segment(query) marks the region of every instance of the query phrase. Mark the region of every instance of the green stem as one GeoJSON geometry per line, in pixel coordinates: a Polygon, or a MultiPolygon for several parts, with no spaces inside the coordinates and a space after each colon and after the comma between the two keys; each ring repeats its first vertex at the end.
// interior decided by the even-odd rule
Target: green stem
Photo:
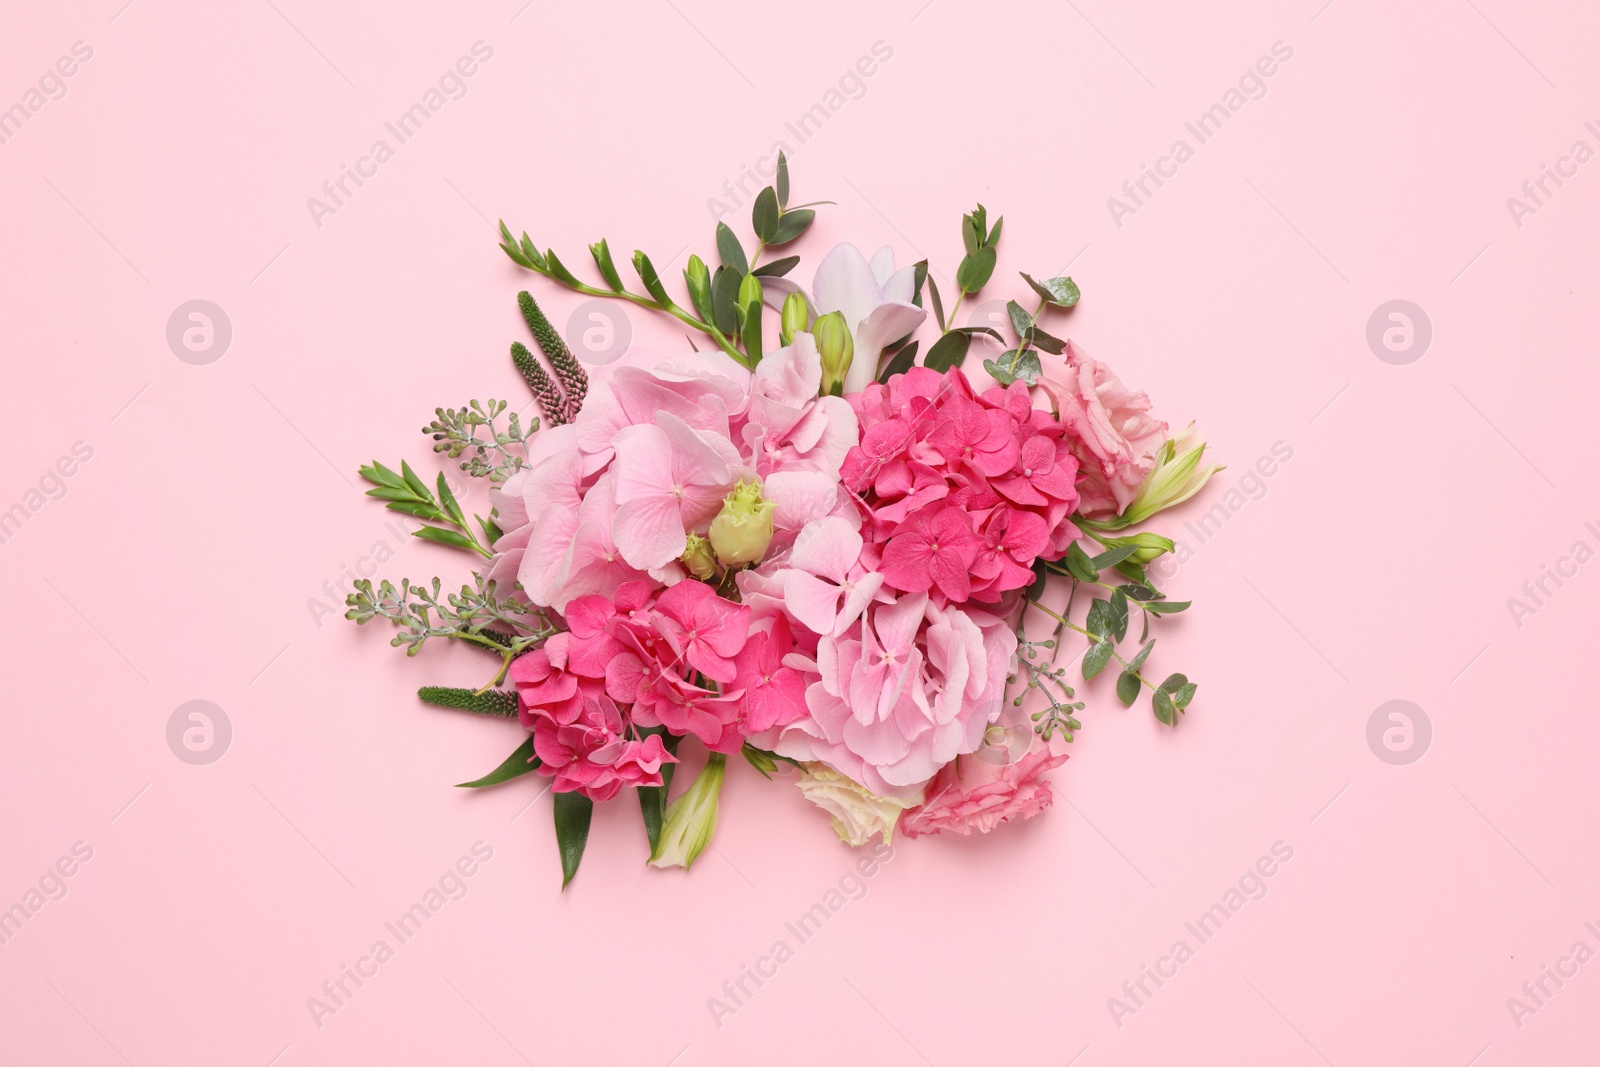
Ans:
{"type": "MultiPolygon", "coordinates": [[[[1046,607],[1037,601],[1028,600],[1026,604],[1037,608],[1058,621],[1062,625],[1075,631],[1086,637],[1093,643],[1098,643],[1109,638],[1096,635],[1046,607]]],[[[1158,688],[1137,671],[1133,671],[1135,675],[1143,685],[1154,691],[1158,688]]],[[[1128,662],[1113,645],[1112,654],[1123,666],[1125,670],[1128,666],[1128,662]]]]}

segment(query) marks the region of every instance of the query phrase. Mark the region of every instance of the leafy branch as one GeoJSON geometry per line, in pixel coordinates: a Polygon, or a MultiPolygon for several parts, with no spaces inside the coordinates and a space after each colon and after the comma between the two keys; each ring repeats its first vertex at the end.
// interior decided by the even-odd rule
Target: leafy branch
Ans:
{"type": "MultiPolygon", "coordinates": [[[[358,469],[361,477],[375,485],[365,494],[386,501],[387,508],[439,525],[425,526],[412,532],[415,537],[475,552],[487,559],[494,554],[479,541],[441,472],[437,480],[438,500],[404,460],[399,474],[375,461],[358,469]]],[[[493,524],[479,520],[480,526],[493,543],[493,524]]]]}
{"type": "Polygon", "coordinates": [[[517,238],[501,220],[501,248],[514,263],[586,295],[623,299],[643,307],[666,312],[691,327],[710,336],[724,353],[750,369],[761,359],[760,325],[762,300],[760,277],[780,277],[798,263],[798,257],[788,257],[758,268],[756,262],[767,248],[788,244],[802,235],[815,219],[814,204],[788,207],[789,180],[786,158],[780,152],[775,184],[762,189],[753,206],[752,221],[758,244],[753,257],[747,258],[735,234],[721,222],[716,233],[719,266],[714,274],[698,255],[691,255],[683,272],[690,308],[683,307],[669,296],[650,258],[641,250],[634,251],[631,263],[645,291],[639,294],[625,286],[605,239],[588,247],[604,287],[584,283],[563,263],[551,247],[541,252],[525,231],[517,238]]]}

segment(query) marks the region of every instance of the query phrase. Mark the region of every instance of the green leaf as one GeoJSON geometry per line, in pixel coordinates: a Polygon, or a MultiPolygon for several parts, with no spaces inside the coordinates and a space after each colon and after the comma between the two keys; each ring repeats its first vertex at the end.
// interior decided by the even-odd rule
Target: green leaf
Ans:
{"type": "Polygon", "coordinates": [[[458,526],[466,527],[465,517],[459,504],[448,486],[444,473],[440,472],[438,476],[436,486],[441,504],[458,526]]]}
{"type": "Polygon", "coordinates": [[[1145,603],[1161,600],[1164,595],[1157,590],[1149,586],[1135,583],[1126,583],[1117,587],[1127,595],[1129,599],[1145,603]]]}
{"type": "Polygon", "coordinates": [[[755,268],[751,273],[758,277],[783,277],[800,262],[800,256],[788,256],[768,263],[755,268]]]}
{"type": "Polygon", "coordinates": [[[752,212],[752,222],[755,235],[762,243],[770,243],[776,234],[781,212],[774,189],[770,186],[762,189],[755,199],[752,212]]]}
{"type": "Polygon", "coordinates": [[[727,266],[721,266],[714,274],[712,284],[712,302],[713,322],[723,334],[731,336],[736,332],[738,323],[736,310],[738,290],[742,280],[742,273],[727,266]]]}
{"type": "Polygon", "coordinates": [[[1033,316],[1023,308],[1014,300],[1007,302],[1006,310],[1013,329],[1020,340],[1026,340],[1034,326],[1033,316]]]}
{"type": "Polygon", "coordinates": [[[387,503],[386,507],[393,510],[420,518],[438,521],[446,521],[447,517],[438,507],[430,502],[424,503],[412,500],[394,500],[387,503]]]}
{"type": "Polygon", "coordinates": [[[572,288],[579,288],[582,284],[577,278],[558,258],[552,248],[546,252],[545,257],[547,270],[551,276],[572,288]]]}
{"type": "Polygon", "coordinates": [[[1083,678],[1091,679],[1101,672],[1110,660],[1113,652],[1113,643],[1107,640],[1103,640],[1093,645],[1085,654],[1082,663],[1083,678]]]}
{"type": "Polygon", "coordinates": [[[534,753],[533,737],[531,735],[496,768],[484,776],[473,781],[458,784],[457,788],[482,788],[499,784],[532,772],[540,766],[541,760],[534,753]]]}
{"type": "Polygon", "coordinates": [[[946,329],[945,316],[941,298],[936,284],[931,274],[927,279],[927,283],[937,324],[942,334],[946,329]]]}
{"type": "Polygon", "coordinates": [[[786,213],[780,219],[773,239],[767,243],[774,246],[786,244],[800,237],[811,224],[816,214],[812,209],[797,209],[786,213]]]}
{"type": "Polygon", "coordinates": [[[498,689],[491,689],[481,693],[467,688],[429,686],[418,689],[419,700],[432,705],[499,718],[518,718],[518,698],[513,691],[498,689]]]}
{"type": "Polygon", "coordinates": [[[743,312],[741,334],[745,349],[752,364],[762,359],[763,349],[762,329],[763,305],[761,284],[754,275],[747,275],[741,282],[739,301],[743,312]]]}
{"type": "Polygon", "coordinates": [[[964,248],[967,255],[971,256],[981,249],[983,236],[978,223],[973,215],[963,216],[962,229],[962,235],[964,248]]]}
{"type": "Polygon", "coordinates": [[[748,272],[748,260],[737,237],[726,223],[719,222],[716,229],[716,241],[720,263],[734,270],[741,277],[748,272]]]}
{"type": "Polygon", "coordinates": [[[1141,683],[1136,673],[1125,671],[1117,677],[1116,694],[1120,702],[1126,707],[1131,707],[1136,701],[1140,691],[1141,683]]]}
{"type": "Polygon", "coordinates": [[[1027,340],[1036,347],[1052,354],[1059,355],[1064,353],[1066,342],[1049,334],[1036,325],[1028,331],[1027,340]]]}
{"type": "Polygon", "coordinates": [[[943,335],[930,347],[924,361],[924,365],[941,373],[952,367],[959,366],[965,358],[970,342],[970,335],[952,331],[943,335]]]}
{"type": "Polygon", "coordinates": [[[984,242],[985,246],[993,247],[997,245],[999,240],[1003,224],[1003,216],[996,220],[994,225],[990,230],[987,237],[984,242]]]}
{"type": "Polygon", "coordinates": [[[1096,599],[1091,603],[1084,626],[1095,639],[1104,639],[1113,632],[1114,628],[1111,606],[1104,600],[1096,599]]]}
{"type": "Polygon", "coordinates": [[[1118,641],[1123,640],[1126,636],[1129,614],[1127,595],[1117,588],[1112,594],[1109,601],[1109,613],[1112,629],[1118,641]]]}
{"type": "Polygon", "coordinates": [[[486,519],[478,516],[474,516],[485,536],[487,544],[491,547],[503,536],[503,532],[493,517],[486,519]]]}
{"type": "Polygon", "coordinates": [[[1066,565],[1071,574],[1081,581],[1092,582],[1098,580],[1098,569],[1085,552],[1078,541],[1074,540],[1069,546],[1065,559],[1066,565]]]}
{"type": "Polygon", "coordinates": [[[780,151],[778,158],[776,179],[775,181],[777,202],[780,209],[786,208],[789,197],[789,179],[788,168],[785,154],[780,151]]]}
{"type": "Polygon", "coordinates": [[[370,466],[364,466],[358,469],[361,477],[378,485],[393,488],[405,487],[406,483],[402,476],[396,473],[375,460],[370,466]]]}
{"type": "Polygon", "coordinates": [[[562,888],[565,889],[577,872],[587,842],[593,811],[593,801],[582,794],[574,791],[553,793],[554,821],[563,874],[562,888]]]}
{"type": "Polygon", "coordinates": [[[1009,385],[1016,381],[1020,380],[1029,385],[1035,384],[1043,374],[1042,366],[1037,355],[1031,351],[1019,353],[1017,349],[1010,349],[1001,355],[1000,360],[985,360],[983,365],[986,371],[1002,385],[1009,385]]]}
{"type": "Polygon", "coordinates": [[[1033,290],[1043,299],[1058,307],[1073,307],[1079,300],[1081,295],[1079,289],[1070,277],[1061,277],[1048,279],[1042,282],[1036,280],[1026,273],[1021,273],[1022,277],[1033,290]]]}
{"type": "Polygon", "coordinates": [[[1114,568],[1119,574],[1128,579],[1146,586],[1150,584],[1143,566],[1134,562],[1130,559],[1118,563],[1114,568]]]}
{"type": "Polygon", "coordinates": [[[1090,560],[1090,564],[1097,571],[1112,567],[1116,564],[1130,557],[1138,550],[1138,546],[1134,544],[1125,544],[1097,555],[1090,560]]]}
{"type": "Polygon", "coordinates": [[[417,499],[431,503],[435,502],[426,485],[414,472],[405,461],[402,461],[402,476],[406,485],[412,490],[417,499]]]}
{"type": "Polygon", "coordinates": [[[1174,725],[1177,712],[1168,693],[1164,690],[1159,689],[1152,695],[1152,702],[1155,714],[1159,721],[1166,725],[1174,725]]]}
{"type": "Polygon", "coordinates": [[[1191,605],[1193,601],[1181,601],[1181,602],[1163,600],[1149,603],[1149,610],[1153,613],[1159,615],[1177,614],[1187,610],[1191,605]]]}
{"type": "Polygon", "coordinates": [[[1048,562],[1042,559],[1035,559],[1031,569],[1035,575],[1034,581],[1026,588],[1025,595],[1026,600],[1037,602],[1047,586],[1048,580],[1053,572],[1048,562]]]}
{"type": "Polygon", "coordinates": [[[589,249],[599,272],[607,284],[613,292],[621,292],[623,287],[618,273],[611,256],[606,240],[602,239],[599,243],[589,245],[589,249]]]}
{"type": "Polygon", "coordinates": [[[996,263],[996,251],[991,247],[982,247],[964,258],[958,268],[956,276],[957,285],[965,292],[971,294],[980,291],[991,277],[996,263]]]}
{"type": "Polygon", "coordinates": [[[877,378],[878,382],[885,382],[894,375],[904,373],[913,365],[919,346],[919,342],[913,341],[894,354],[877,378]]]}
{"type": "Polygon", "coordinates": [[[1127,664],[1124,669],[1125,672],[1137,672],[1149,655],[1156,643],[1156,639],[1150,639],[1141,649],[1134,659],[1127,664]]]}
{"type": "Polygon", "coordinates": [[[395,487],[381,485],[365,491],[365,495],[387,501],[415,501],[415,497],[410,488],[405,486],[395,487]]]}
{"type": "Polygon", "coordinates": [[[647,291],[660,307],[667,308],[673,304],[648,256],[640,250],[636,250],[633,255],[633,265],[647,291]]]}
{"type": "Polygon", "coordinates": [[[413,537],[471,551],[477,552],[479,547],[472,539],[452,530],[431,526],[425,526],[413,531],[413,537]]]}

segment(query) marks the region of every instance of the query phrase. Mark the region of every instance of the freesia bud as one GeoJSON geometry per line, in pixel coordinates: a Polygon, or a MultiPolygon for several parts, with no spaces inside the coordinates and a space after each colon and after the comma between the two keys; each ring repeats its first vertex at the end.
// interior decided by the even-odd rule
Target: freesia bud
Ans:
{"type": "Polygon", "coordinates": [[[1121,526],[1135,525],[1166,509],[1189,499],[1203,487],[1212,475],[1225,468],[1215,464],[1199,468],[1206,446],[1203,442],[1180,454],[1176,451],[1178,444],[1191,436],[1194,428],[1192,424],[1181,433],[1165,441],[1157,454],[1155,466],[1146,477],[1138,492],[1121,517],[1121,526]]]}
{"type": "Polygon", "coordinates": [[[726,755],[713,752],[699,775],[684,793],[669,803],[657,845],[648,862],[651,866],[662,868],[677,866],[688,869],[710,841],[718,822],[720,789],[725,775],[726,755]]]}
{"type": "Polygon", "coordinates": [[[686,288],[688,289],[693,307],[702,318],[709,320],[712,313],[711,294],[711,275],[706,265],[697,254],[691,254],[684,272],[686,288]]]}
{"type": "Polygon", "coordinates": [[[785,299],[780,312],[780,339],[783,346],[791,345],[795,334],[805,331],[809,323],[809,308],[805,297],[799,292],[789,293],[785,299]]]}
{"type": "Polygon", "coordinates": [[[822,367],[822,378],[820,391],[822,395],[841,395],[845,375],[851,365],[853,357],[853,340],[843,314],[836,311],[819,317],[813,325],[812,330],[821,359],[822,367]]]}
{"type": "Polygon", "coordinates": [[[679,559],[695,578],[703,580],[710,578],[716,571],[716,560],[711,543],[708,539],[695,534],[689,534],[687,540],[687,548],[679,559]]]}
{"type": "Polygon", "coordinates": [[[772,537],[774,504],[763,498],[759,480],[746,483],[742,478],[726,497],[722,509],[710,524],[709,540],[718,560],[726,566],[759,562],[764,556],[772,537]]]}

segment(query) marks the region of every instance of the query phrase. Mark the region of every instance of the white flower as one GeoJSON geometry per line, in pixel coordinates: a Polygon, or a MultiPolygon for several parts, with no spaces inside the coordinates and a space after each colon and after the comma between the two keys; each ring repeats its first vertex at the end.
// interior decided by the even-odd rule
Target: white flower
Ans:
{"type": "Polygon", "coordinates": [[[920,789],[915,795],[903,798],[885,798],[872,793],[851,779],[828,768],[823,763],[805,763],[803,775],[797,783],[803,795],[830,815],[833,826],[842,841],[852,846],[864,845],[871,837],[881,833],[885,844],[890,843],[894,828],[903,811],[921,804],[924,798],[920,789]]]}

